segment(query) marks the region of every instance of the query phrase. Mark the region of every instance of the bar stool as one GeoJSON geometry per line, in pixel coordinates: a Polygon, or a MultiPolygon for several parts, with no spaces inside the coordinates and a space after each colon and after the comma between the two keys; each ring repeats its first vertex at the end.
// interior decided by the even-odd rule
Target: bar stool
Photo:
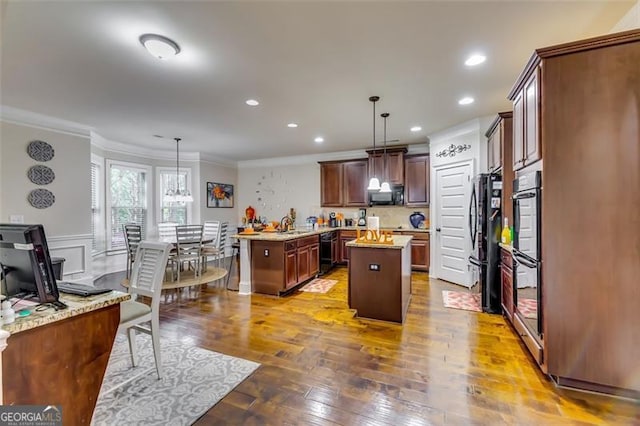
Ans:
{"type": "MultiPolygon", "coordinates": [[[[231,244],[232,253],[228,268],[225,286],[228,291],[229,289],[229,283],[232,266],[234,262],[234,258],[238,263],[238,267],[240,263],[236,260],[239,255],[240,251],[240,244],[239,240],[235,239],[237,240],[231,244]]],[[[238,232],[240,232],[245,228],[238,228],[238,232]]]]}

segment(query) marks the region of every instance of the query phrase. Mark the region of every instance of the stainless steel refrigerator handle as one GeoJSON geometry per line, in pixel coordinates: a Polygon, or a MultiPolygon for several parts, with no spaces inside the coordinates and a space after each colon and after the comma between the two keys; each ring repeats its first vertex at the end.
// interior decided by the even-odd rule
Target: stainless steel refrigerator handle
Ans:
{"type": "Polygon", "coordinates": [[[513,252],[513,259],[517,262],[515,263],[520,264],[533,269],[537,268],[537,264],[531,262],[518,252],[513,252]]]}
{"type": "Polygon", "coordinates": [[[526,193],[521,193],[515,194],[511,197],[515,200],[525,199],[537,197],[535,192],[524,192],[526,193]]]}

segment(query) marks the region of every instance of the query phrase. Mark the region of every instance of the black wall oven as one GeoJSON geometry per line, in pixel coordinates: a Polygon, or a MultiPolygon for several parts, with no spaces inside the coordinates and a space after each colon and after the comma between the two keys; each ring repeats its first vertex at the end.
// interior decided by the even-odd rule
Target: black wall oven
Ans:
{"type": "Polygon", "coordinates": [[[515,311],[525,325],[538,339],[542,341],[542,270],[541,247],[541,199],[542,189],[541,171],[520,172],[514,181],[513,190],[514,232],[513,248],[514,270],[514,295],[515,311]]]}

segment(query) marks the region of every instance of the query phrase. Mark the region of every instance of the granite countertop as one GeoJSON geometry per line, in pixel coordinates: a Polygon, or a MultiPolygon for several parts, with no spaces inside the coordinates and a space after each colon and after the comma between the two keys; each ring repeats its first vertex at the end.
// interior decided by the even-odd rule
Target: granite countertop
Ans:
{"type": "Polygon", "coordinates": [[[16,314],[16,319],[14,323],[2,325],[1,329],[13,334],[24,331],[89,312],[93,311],[125,301],[131,298],[130,294],[117,291],[110,291],[112,292],[88,297],[84,297],[61,293],[60,300],[69,306],[68,308],[56,311],[52,307],[39,312],[35,310],[35,306],[26,308],[31,311],[30,315],[22,317],[16,314]]]}
{"type": "MultiPolygon", "coordinates": [[[[236,234],[231,237],[235,238],[254,240],[279,241],[285,241],[292,240],[309,236],[318,235],[329,232],[341,230],[358,230],[365,231],[367,227],[351,226],[350,227],[345,226],[332,228],[324,227],[317,230],[305,230],[301,229],[297,230],[292,233],[270,232],[257,232],[249,234],[236,234]]],[[[380,230],[393,231],[412,232],[427,233],[431,230],[422,228],[421,229],[380,227],[380,230]]]]}
{"type": "Polygon", "coordinates": [[[398,235],[393,235],[393,244],[379,244],[363,242],[356,242],[356,240],[353,240],[346,243],[346,247],[365,247],[369,248],[392,249],[401,249],[407,246],[412,238],[412,236],[398,235]]]}

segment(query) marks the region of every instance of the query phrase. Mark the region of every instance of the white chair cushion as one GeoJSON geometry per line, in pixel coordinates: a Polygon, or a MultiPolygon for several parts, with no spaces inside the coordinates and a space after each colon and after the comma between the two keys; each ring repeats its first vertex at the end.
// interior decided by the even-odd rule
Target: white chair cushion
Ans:
{"type": "Polygon", "coordinates": [[[120,324],[125,323],[132,320],[140,317],[151,312],[151,307],[145,304],[135,301],[130,300],[120,303],[120,324]]]}

